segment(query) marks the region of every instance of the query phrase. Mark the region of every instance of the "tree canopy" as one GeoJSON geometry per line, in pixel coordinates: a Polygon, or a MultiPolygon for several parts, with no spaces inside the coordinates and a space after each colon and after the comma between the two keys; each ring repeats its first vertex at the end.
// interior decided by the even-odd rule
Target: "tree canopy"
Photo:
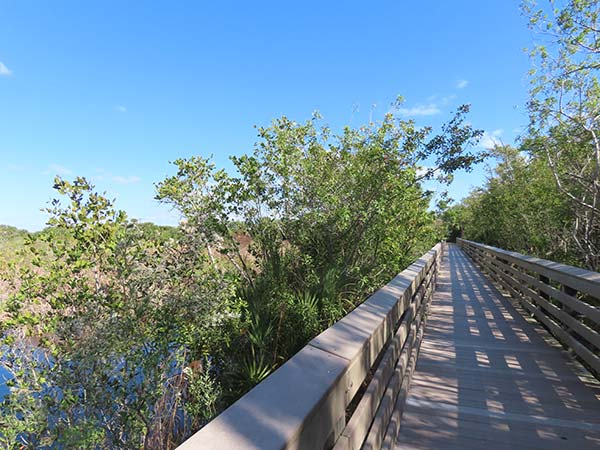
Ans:
{"type": "Polygon", "coordinates": [[[316,334],[346,314],[374,290],[413,261],[443,236],[434,212],[428,208],[432,193],[423,188],[422,181],[435,177],[446,182],[456,169],[468,169],[484,155],[471,147],[481,133],[466,123],[467,106],[460,108],[438,134],[388,114],[381,123],[334,133],[316,116],[302,124],[283,117],[258,130],[259,140],[251,153],[231,158],[236,171],[230,174],[202,156],[175,160],[177,173],[157,184],[157,199],[177,209],[184,220],[176,230],[132,221],[83,176],[70,181],[57,177],[54,186],[58,196],[46,209],[51,215],[47,231],[27,237],[24,252],[27,262],[15,266],[11,296],[0,305],[2,344],[0,364],[10,372],[10,391],[0,407],[0,443],[7,448],[172,448],[275,369],[316,334]],[[426,160],[429,170],[420,169],[426,160]]]}
{"type": "Polygon", "coordinates": [[[595,0],[571,0],[545,3],[541,6],[532,1],[523,2],[523,11],[538,41],[531,51],[530,91],[528,104],[529,126],[517,149],[498,145],[494,151],[498,161],[486,185],[477,189],[459,205],[454,207],[453,220],[458,218],[465,237],[506,248],[585,267],[596,271],[600,269],[600,93],[598,78],[600,46],[599,2],[595,0]]]}

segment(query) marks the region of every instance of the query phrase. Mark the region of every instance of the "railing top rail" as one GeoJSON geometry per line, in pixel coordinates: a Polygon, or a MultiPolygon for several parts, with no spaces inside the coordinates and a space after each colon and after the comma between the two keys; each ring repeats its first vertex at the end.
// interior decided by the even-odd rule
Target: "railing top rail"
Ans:
{"type": "Polygon", "coordinates": [[[541,274],[562,284],[573,288],[579,291],[600,299],[600,273],[556,262],[502,249],[488,245],[476,242],[458,238],[457,240],[462,241],[471,245],[482,249],[522,266],[527,269],[541,274]]]}

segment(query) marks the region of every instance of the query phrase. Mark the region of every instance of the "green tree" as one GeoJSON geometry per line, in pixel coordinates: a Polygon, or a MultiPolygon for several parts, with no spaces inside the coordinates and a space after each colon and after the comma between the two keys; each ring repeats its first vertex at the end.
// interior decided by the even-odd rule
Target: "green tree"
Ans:
{"type": "Polygon", "coordinates": [[[598,59],[600,37],[598,24],[599,2],[594,0],[544,1],[542,8],[534,1],[523,1],[523,10],[538,41],[532,51],[531,89],[528,104],[530,123],[518,149],[498,145],[494,150],[498,163],[486,184],[473,192],[461,204],[461,225],[467,238],[506,248],[597,270],[600,266],[600,145],[598,137],[600,121],[600,90],[597,76],[600,63],[598,59]]]}
{"type": "Polygon", "coordinates": [[[388,114],[381,124],[355,129],[346,128],[337,137],[316,118],[301,124],[282,118],[259,130],[260,140],[251,154],[232,158],[237,172],[231,175],[200,156],[176,161],[177,173],[157,185],[157,198],[177,208],[185,219],[176,231],[130,220],[84,178],[67,181],[57,177],[54,186],[60,198],[50,203],[50,228],[27,239],[30,264],[22,265],[16,293],[0,306],[1,364],[11,372],[10,392],[0,406],[0,445],[9,448],[172,448],[267,375],[321,330],[332,324],[441,237],[434,213],[428,210],[431,194],[422,188],[421,181],[435,176],[447,181],[457,168],[467,169],[483,156],[465,148],[481,134],[463,123],[467,108],[463,106],[438,135],[388,114]],[[419,169],[426,159],[429,170],[424,174],[419,169]]]}
{"type": "Polygon", "coordinates": [[[361,301],[370,290],[386,281],[440,238],[433,213],[427,211],[431,194],[421,188],[421,180],[435,176],[446,180],[458,168],[468,169],[483,156],[465,149],[476,140],[480,133],[463,122],[468,107],[462,107],[439,135],[432,136],[431,128],[417,128],[412,121],[400,121],[390,114],[378,125],[356,129],[346,128],[337,137],[316,117],[304,123],[296,123],[285,117],[275,120],[270,127],[258,129],[260,140],[252,154],[232,158],[237,173],[231,176],[207,160],[199,157],[174,161],[179,171],[158,185],[158,199],[175,207],[185,218],[186,235],[208,254],[217,254],[240,276],[238,295],[242,301],[241,319],[246,323],[246,339],[238,342],[239,356],[228,366],[233,372],[229,389],[236,397],[296,351],[320,330],[328,326],[361,301]],[[433,162],[426,174],[420,174],[419,168],[425,159],[433,162]],[[251,243],[246,250],[241,247],[240,237],[251,243]]]}
{"type": "MultiPolygon", "coordinates": [[[[30,237],[29,246],[34,267],[24,266],[19,291],[3,305],[2,329],[4,340],[0,361],[12,374],[10,393],[2,404],[0,415],[0,440],[6,448],[61,446],[68,448],[171,448],[199,426],[193,417],[181,417],[184,400],[197,403],[209,399],[214,408],[214,400],[209,396],[193,398],[195,391],[187,389],[198,370],[183,371],[198,357],[191,347],[205,345],[211,330],[220,325],[216,311],[230,298],[229,281],[216,272],[199,253],[193,261],[180,258],[181,246],[173,238],[148,238],[148,227],[128,221],[124,213],[114,209],[112,201],[94,191],[92,185],[82,177],[69,182],[56,177],[55,188],[68,201],[54,200],[50,208],[50,231],[30,237]],[[46,246],[37,245],[39,240],[46,241],[46,246]]],[[[206,383],[213,375],[205,371],[201,379],[211,390],[218,390],[218,385],[206,383]]]]}
{"type": "Polygon", "coordinates": [[[570,224],[569,204],[560,194],[555,184],[552,173],[545,160],[541,158],[531,157],[517,149],[507,146],[499,146],[493,152],[498,162],[485,185],[474,191],[455,208],[459,224],[466,238],[507,249],[571,263],[575,262],[569,251],[565,232],[570,224]]]}
{"type": "Polygon", "coordinates": [[[561,2],[550,1],[547,8],[541,8],[534,2],[524,2],[523,8],[536,35],[540,40],[531,52],[534,66],[531,72],[531,88],[529,104],[530,124],[524,146],[533,156],[545,159],[560,194],[570,202],[572,218],[568,239],[570,249],[585,266],[593,270],[600,269],[600,86],[597,79],[600,66],[600,28],[598,21],[600,6],[598,0],[570,0],[561,2]]]}

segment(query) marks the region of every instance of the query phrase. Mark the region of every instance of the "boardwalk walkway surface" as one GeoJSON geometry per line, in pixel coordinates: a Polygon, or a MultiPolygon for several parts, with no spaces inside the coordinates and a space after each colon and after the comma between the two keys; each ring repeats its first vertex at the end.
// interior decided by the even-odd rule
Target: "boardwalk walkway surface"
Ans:
{"type": "Polygon", "coordinates": [[[458,247],[450,245],[443,264],[419,356],[402,419],[396,450],[439,449],[562,449],[600,449],[600,385],[593,379],[539,326],[525,319],[509,300],[497,291],[458,247]]]}

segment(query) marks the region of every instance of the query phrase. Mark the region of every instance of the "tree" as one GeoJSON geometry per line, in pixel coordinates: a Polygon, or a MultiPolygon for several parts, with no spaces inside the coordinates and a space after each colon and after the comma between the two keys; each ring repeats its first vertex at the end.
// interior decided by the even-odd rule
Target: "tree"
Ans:
{"type": "Polygon", "coordinates": [[[421,180],[436,176],[446,178],[459,168],[467,169],[483,155],[465,148],[481,134],[463,122],[468,108],[462,107],[439,135],[388,115],[381,124],[355,129],[346,128],[336,137],[315,118],[301,125],[284,117],[259,130],[259,141],[251,154],[233,158],[237,173],[229,174],[201,156],[176,160],[177,173],[157,185],[157,199],[177,208],[185,218],[178,230],[159,228],[131,220],[82,176],[70,182],[57,177],[54,186],[59,196],[49,207],[49,229],[28,238],[27,249],[32,265],[24,265],[14,295],[0,305],[0,363],[11,372],[10,391],[0,407],[0,445],[10,448],[172,448],[260,381],[319,332],[338,319],[440,238],[434,215],[428,208],[431,193],[422,189],[421,180]],[[418,169],[425,159],[435,163],[424,175],[418,169]]]}
{"type": "Polygon", "coordinates": [[[565,197],[571,204],[573,218],[570,229],[570,244],[584,265],[593,270],[600,269],[600,88],[597,77],[600,66],[600,26],[598,19],[600,9],[598,0],[570,0],[565,2],[549,2],[549,10],[541,8],[533,1],[523,3],[523,10],[529,19],[530,27],[535,30],[542,41],[535,46],[531,54],[536,66],[532,71],[530,98],[528,105],[530,120],[528,135],[524,142],[525,148],[533,155],[545,158],[561,196],[565,197]]]}
{"type": "Polygon", "coordinates": [[[97,192],[85,178],[78,177],[72,183],[57,177],[54,188],[68,200],[54,199],[48,211],[51,215],[48,231],[30,237],[27,250],[32,253],[33,267],[23,266],[20,289],[2,306],[2,352],[0,363],[11,373],[10,392],[0,408],[0,442],[6,448],[56,446],[68,448],[172,448],[199,426],[197,418],[184,415],[184,401],[193,409],[215,409],[214,393],[219,391],[210,371],[183,370],[200,357],[190,349],[209,346],[210,333],[219,323],[217,312],[231,296],[229,281],[213,270],[200,252],[193,260],[180,258],[181,246],[173,239],[160,235],[153,237],[147,227],[127,220],[125,213],[114,209],[113,202],[97,192]]]}
{"type": "Polygon", "coordinates": [[[460,168],[468,169],[483,156],[466,148],[481,134],[462,121],[469,108],[462,107],[439,135],[433,136],[430,128],[417,128],[412,121],[400,121],[390,114],[380,124],[358,129],[345,128],[337,137],[316,116],[304,123],[297,123],[285,117],[275,120],[270,127],[258,129],[260,140],[252,154],[231,158],[238,173],[228,174],[203,157],[176,160],[177,174],[159,183],[157,198],[179,210],[185,218],[186,235],[209,254],[219,254],[240,277],[238,294],[243,303],[241,318],[247,325],[247,342],[239,342],[240,353],[237,362],[229,360],[229,369],[236,371],[230,380],[247,380],[227,389],[236,393],[250,386],[295,352],[313,336],[349,311],[373,289],[386,281],[439,239],[433,214],[427,210],[431,194],[421,188],[420,181],[434,176],[447,177],[460,168]],[[417,169],[425,159],[434,161],[427,173],[421,175],[417,169]],[[240,244],[241,237],[251,243],[245,250],[240,244]]]}
{"type": "Polygon", "coordinates": [[[509,146],[497,146],[492,152],[499,162],[490,175],[485,185],[475,190],[457,206],[452,209],[455,217],[466,238],[511,250],[537,255],[541,257],[572,263],[577,261],[570,250],[566,236],[570,223],[569,203],[559,192],[545,158],[536,157],[532,158],[525,153],[509,146]]]}

